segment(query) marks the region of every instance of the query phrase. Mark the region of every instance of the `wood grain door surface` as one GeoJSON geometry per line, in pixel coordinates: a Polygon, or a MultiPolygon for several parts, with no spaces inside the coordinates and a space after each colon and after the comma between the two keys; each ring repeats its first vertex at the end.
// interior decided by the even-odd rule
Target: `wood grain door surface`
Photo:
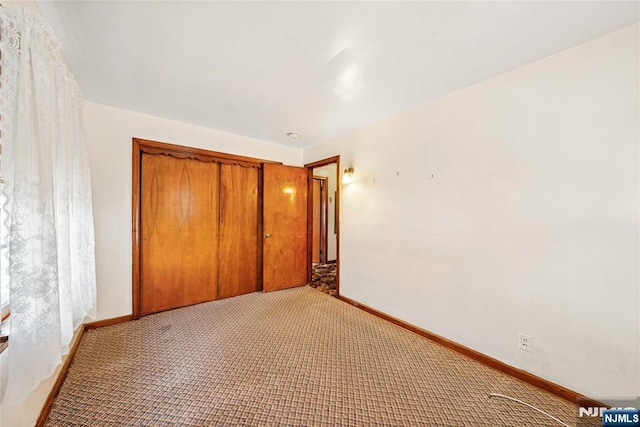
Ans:
{"type": "Polygon", "coordinates": [[[307,276],[307,213],[308,171],[304,168],[272,164],[263,164],[263,171],[263,272],[263,291],[271,291],[288,288],[306,284],[307,276]]]}
{"type": "Polygon", "coordinates": [[[141,268],[140,311],[142,315],[216,299],[218,254],[217,236],[218,232],[218,189],[219,163],[188,159],[180,159],[165,155],[154,155],[144,153],[142,157],[141,184],[141,268]]]}
{"type": "Polygon", "coordinates": [[[220,164],[220,205],[219,268],[218,299],[259,291],[261,287],[259,281],[259,254],[258,247],[263,243],[259,233],[259,218],[261,214],[259,203],[259,169],[237,165],[220,164]]]}

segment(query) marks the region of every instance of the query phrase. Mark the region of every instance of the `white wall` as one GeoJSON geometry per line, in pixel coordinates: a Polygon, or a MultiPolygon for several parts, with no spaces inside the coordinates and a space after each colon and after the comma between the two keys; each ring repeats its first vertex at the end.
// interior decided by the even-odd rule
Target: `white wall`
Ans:
{"type": "Polygon", "coordinates": [[[328,226],[327,251],[327,260],[330,261],[336,260],[337,248],[337,236],[334,232],[335,228],[335,194],[337,187],[337,162],[313,169],[314,176],[322,176],[328,178],[328,209],[327,228],[328,226]]]}
{"type": "Polygon", "coordinates": [[[343,187],[341,229],[341,294],[594,398],[640,395],[639,308],[639,33],[637,24],[480,83],[368,127],[303,151],[305,163],[340,153],[343,165],[354,165],[357,183],[343,187]],[[533,350],[530,354],[516,347],[520,330],[533,336],[533,350]]]}
{"type": "Polygon", "coordinates": [[[96,243],[96,254],[98,319],[112,318],[132,313],[132,246],[131,241],[132,137],[147,139],[282,162],[291,165],[301,165],[302,150],[174,121],[88,102],[85,108],[86,134],[91,167],[96,243]]]}

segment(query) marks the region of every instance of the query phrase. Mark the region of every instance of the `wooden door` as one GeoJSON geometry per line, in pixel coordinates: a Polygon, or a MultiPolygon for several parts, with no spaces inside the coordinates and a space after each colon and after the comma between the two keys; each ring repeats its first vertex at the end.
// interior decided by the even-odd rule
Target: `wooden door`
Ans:
{"type": "Polygon", "coordinates": [[[271,291],[298,286],[306,284],[307,278],[307,210],[308,174],[307,169],[303,168],[271,164],[263,164],[263,220],[264,240],[263,249],[263,291],[271,291]]]}
{"type": "Polygon", "coordinates": [[[141,184],[141,265],[140,314],[147,314],[216,299],[217,275],[217,245],[218,223],[217,214],[219,164],[212,162],[177,158],[166,155],[156,155],[143,153],[142,157],[141,184]]]}
{"type": "Polygon", "coordinates": [[[259,168],[238,165],[220,164],[220,219],[218,299],[240,295],[260,290],[259,275],[259,256],[258,245],[262,244],[259,228],[260,207],[259,202],[259,168]]]}

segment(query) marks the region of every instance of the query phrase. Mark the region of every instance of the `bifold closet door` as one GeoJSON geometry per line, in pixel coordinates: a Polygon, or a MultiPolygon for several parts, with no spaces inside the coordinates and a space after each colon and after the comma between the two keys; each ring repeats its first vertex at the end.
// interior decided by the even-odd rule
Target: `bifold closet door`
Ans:
{"type": "Polygon", "coordinates": [[[218,255],[217,235],[218,231],[218,196],[219,164],[191,159],[181,159],[170,156],[143,153],[141,168],[141,220],[140,313],[143,315],[217,299],[218,255]]]}
{"type": "Polygon", "coordinates": [[[258,245],[262,243],[259,234],[259,219],[260,215],[259,194],[259,169],[255,167],[247,167],[239,165],[220,164],[220,222],[218,299],[255,292],[261,289],[261,285],[259,281],[259,258],[258,245]]]}

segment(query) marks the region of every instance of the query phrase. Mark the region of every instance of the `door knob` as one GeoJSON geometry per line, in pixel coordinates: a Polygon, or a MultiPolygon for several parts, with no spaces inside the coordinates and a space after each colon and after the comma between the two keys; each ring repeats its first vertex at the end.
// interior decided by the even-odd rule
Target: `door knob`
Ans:
{"type": "Polygon", "coordinates": [[[267,233],[263,236],[267,239],[271,237],[272,236],[268,233],[267,233]]]}

